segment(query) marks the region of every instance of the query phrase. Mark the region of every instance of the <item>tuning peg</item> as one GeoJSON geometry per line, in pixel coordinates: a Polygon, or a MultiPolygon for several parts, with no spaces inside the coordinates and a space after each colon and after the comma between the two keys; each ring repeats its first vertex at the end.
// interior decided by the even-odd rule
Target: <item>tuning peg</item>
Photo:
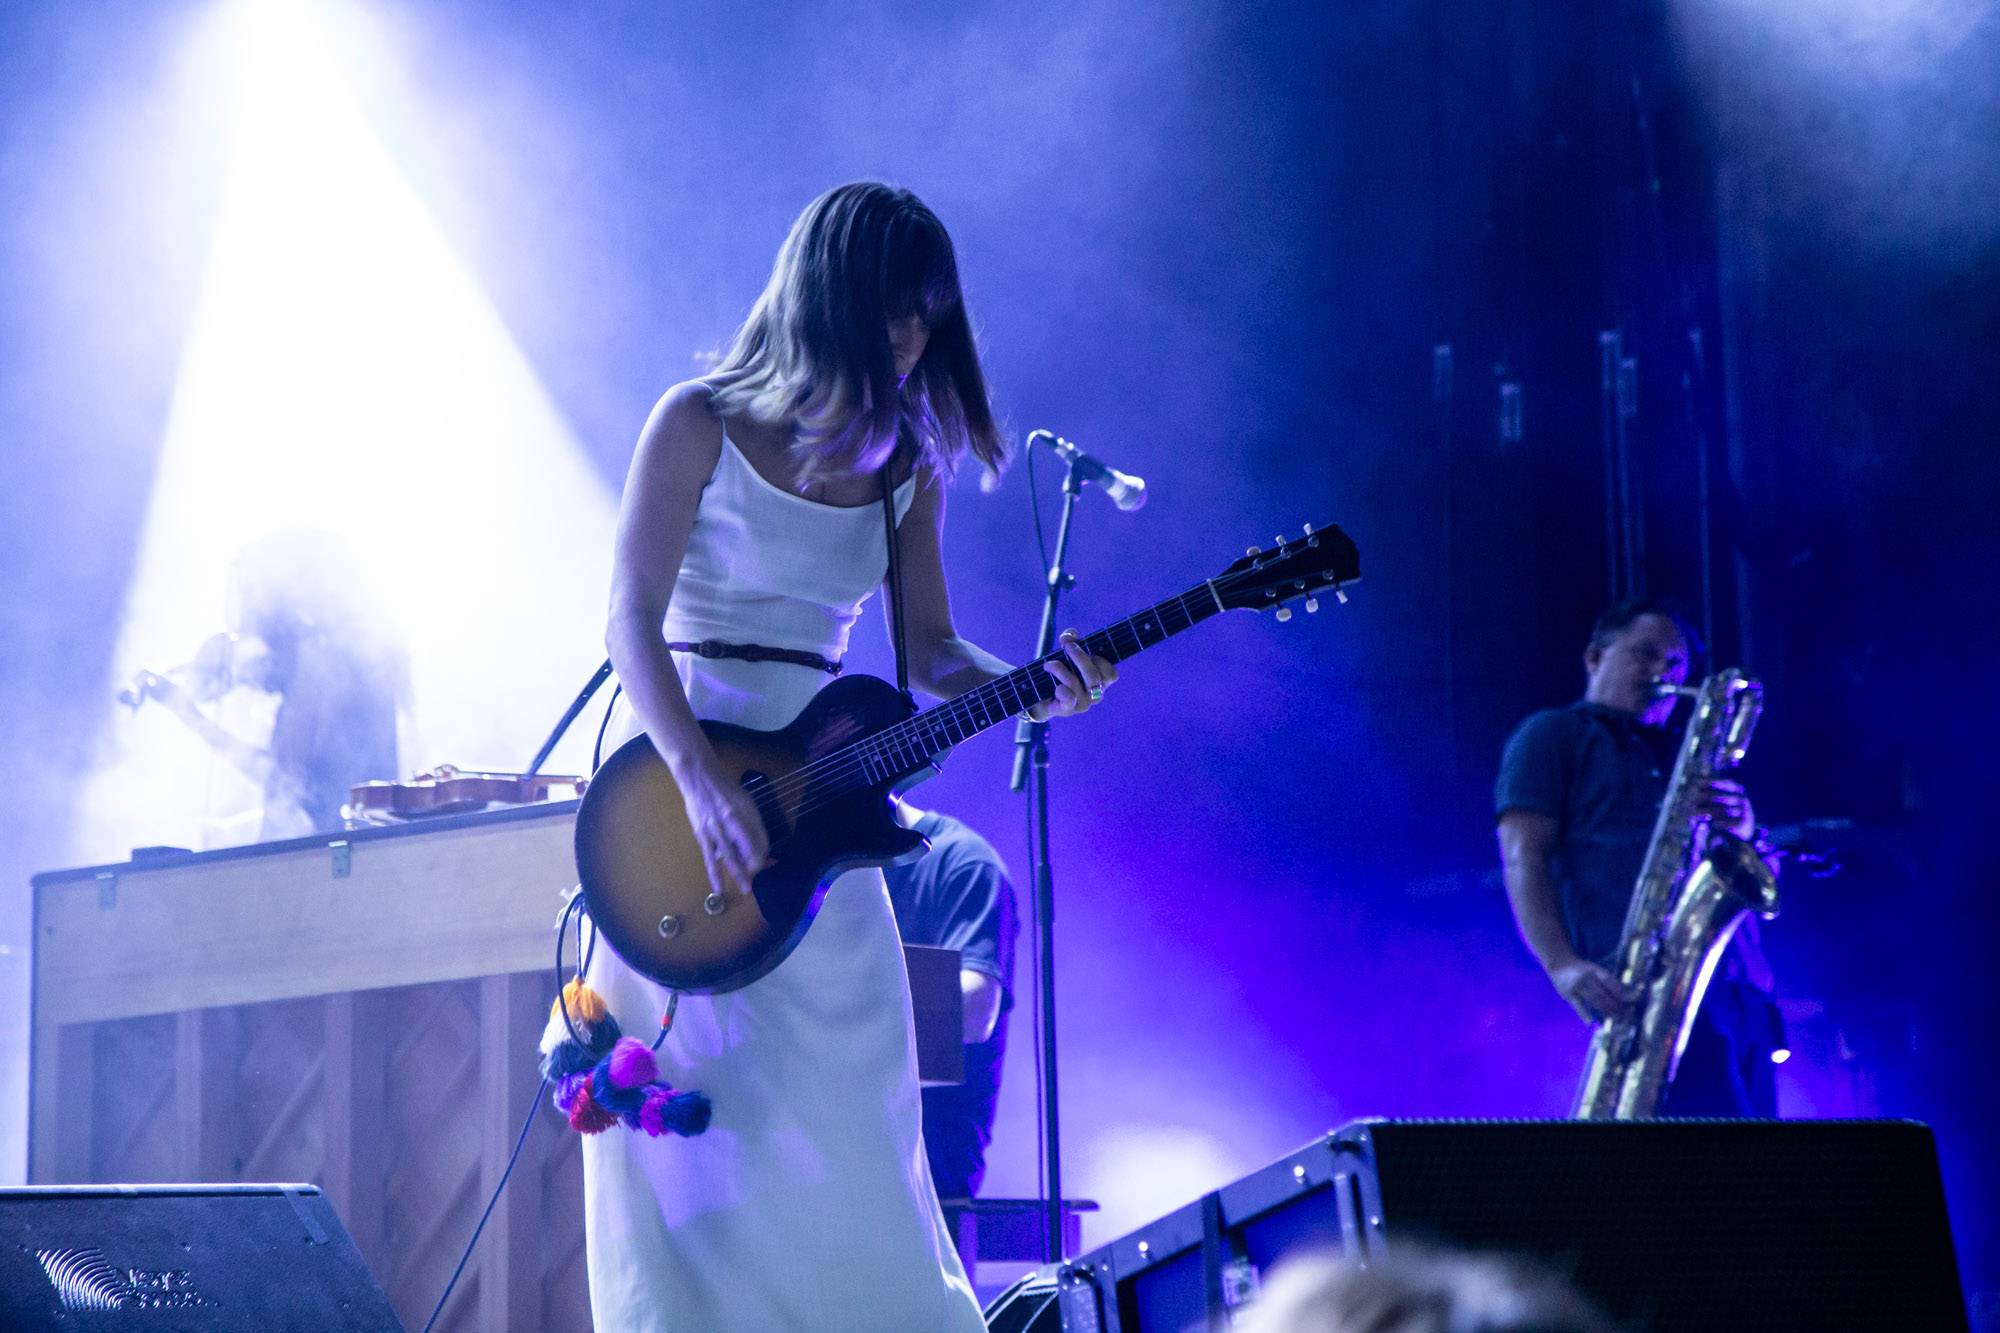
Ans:
{"type": "Polygon", "coordinates": [[[1310,522],[1303,524],[1303,531],[1305,535],[1310,536],[1313,534],[1313,526],[1310,522]]]}
{"type": "Polygon", "coordinates": [[[1246,554],[1248,556],[1255,557],[1261,553],[1260,548],[1254,545],[1247,547],[1246,554]]]}
{"type": "Polygon", "coordinates": [[[1338,603],[1345,605],[1349,599],[1343,589],[1335,588],[1334,595],[1338,603]]]}
{"type": "Polygon", "coordinates": [[[1282,549],[1286,544],[1286,540],[1281,533],[1273,539],[1276,547],[1282,549]]]}
{"type": "Polygon", "coordinates": [[[1308,597],[1304,603],[1304,607],[1308,615],[1317,611],[1319,603],[1316,597],[1308,597]]]}
{"type": "Polygon", "coordinates": [[[1280,607],[1276,612],[1276,619],[1281,623],[1288,621],[1293,616],[1289,607],[1280,607]]]}

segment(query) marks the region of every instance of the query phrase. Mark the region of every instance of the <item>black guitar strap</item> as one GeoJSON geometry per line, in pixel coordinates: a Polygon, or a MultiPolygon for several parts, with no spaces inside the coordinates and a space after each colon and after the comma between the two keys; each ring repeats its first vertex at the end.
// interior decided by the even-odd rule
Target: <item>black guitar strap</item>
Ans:
{"type": "Polygon", "coordinates": [[[895,512],[892,475],[894,458],[893,454],[881,469],[882,497],[887,553],[887,578],[890,604],[891,636],[895,653],[898,689],[907,697],[910,693],[905,651],[904,610],[898,552],[897,521],[895,512]]]}

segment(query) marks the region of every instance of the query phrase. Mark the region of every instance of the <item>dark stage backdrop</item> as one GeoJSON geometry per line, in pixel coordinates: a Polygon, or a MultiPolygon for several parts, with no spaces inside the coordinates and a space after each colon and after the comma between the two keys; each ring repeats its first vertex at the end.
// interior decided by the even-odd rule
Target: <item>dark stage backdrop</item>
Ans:
{"type": "MultiPolygon", "coordinates": [[[[1072,1191],[1100,1199],[1102,1239],[1355,1115],[1547,1115],[1566,1106],[1584,1034],[1516,945],[1492,861],[1489,792],[1500,741],[1525,712],[1575,697],[1583,632],[1607,590],[1597,372],[1600,331],[1625,329],[1640,361],[1652,585],[1695,593],[1701,563],[1688,420],[1711,441],[1715,638],[1773,685],[1758,797],[1767,822],[1846,818],[1927,856],[1922,884],[1888,887],[1857,872],[1842,890],[1896,921],[1893,955],[1947,960],[1886,1041],[1886,1081],[1857,1068],[1837,1023],[1881,1011],[1867,974],[1816,965],[1884,942],[1843,914],[1802,907],[1786,997],[1804,1035],[1784,1081],[1793,1110],[1938,1117],[1960,1227],[1987,1237],[1987,1167],[1945,1089],[1972,1077],[1952,921],[1991,908],[1972,840],[1946,836],[1969,797],[1911,807],[1884,765],[1937,793],[1965,791],[1991,695],[1969,683],[1995,644],[1989,609],[1992,408],[1993,274],[1991,223],[1957,214],[1948,244],[1916,226],[1891,264],[1824,222],[1826,200],[1895,197],[1973,173],[1967,128],[1916,179],[1808,171],[1875,127],[1869,97],[1813,85],[1846,119],[1799,111],[1786,66],[1758,55],[1784,35],[1679,21],[1649,5],[1585,22],[1493,5],[617,4],[564,8],[358,0],[325,9],[367,36],[356,91],[373,127],[612,488],[652,400],[728,337],[798,207],[833,182],[873,175],[917,189],[952,227],[994,388],[1015,437],[1048,426],[1149,480],[1152,504],[1134,516],[1084,497],[1066,623],[1094,628],[1307,521],[1343,523],[1362,546],[1367,579],[1349,605],[1287,623],[1236,615],[1134,661],[1104,710],[1056,730],[1054,782],[1066,1159],[1072,1191]],[[1711,374],[1683,398],[1687,327],[1704,330],[1711,374]],[[1889,893],[1922,893],[1922,920],[1878,906],[1889,893]]],[[[0,12],[0,440],[4,754],[19,770],[78,772],[104,729],[117,620],[217,206],[222,151],[212,125],[180,113],[181,50],[218,7],[165,3],[102,14],[31,2],[0,12]]],[[[1004,657],[1026,654],[1040,590],[1025,468],[984,494],[967,471],[952,497],[947,554],[961,631],[1004,657]]],[[[24,790],[0,840],[10,1001],[25,992],[25,879],[35,869],[121,850],[78,846],[65,782],[24,790]]],[[[965,748],[921,799],[972,821],[1023,869],[1020,802],[1003,790],[1010,753],[998,735],[965,748]]],[[[1018,1011],[988,1192],[1031,1193],[1037,1162],[1027,1006],[1018,1011]]],[[[1935,94],[1955,118],[1992,101],[1992,28],[1964,24],[1938,57],[1975,91],[1935,94]]],[[[880,624],[868,620],[855,665],[889,670],[880,624]]]]}

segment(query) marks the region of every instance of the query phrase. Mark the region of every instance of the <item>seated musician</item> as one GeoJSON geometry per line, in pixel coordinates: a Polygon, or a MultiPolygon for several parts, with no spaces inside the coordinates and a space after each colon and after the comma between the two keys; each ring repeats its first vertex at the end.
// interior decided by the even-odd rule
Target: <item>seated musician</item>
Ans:
{"type": "Polygon", "coordinates": [[[926,836],[932,847],[920,860],[884,870],[899,931],[907,943],[959,949],[964,1010],[965,1076],[960,1084],[929,1087],[922,1090],[922,1132],[937,1193],[942,1200],[972,1198],[980,1187],[995,1116],[1006,1038],[1007,1015],[1013,1007],[1012,974],[1019,924],[1013,888],[998,852],[982,837],[957,819],[904,804],[899,813],[903,823],[926,836]]]}

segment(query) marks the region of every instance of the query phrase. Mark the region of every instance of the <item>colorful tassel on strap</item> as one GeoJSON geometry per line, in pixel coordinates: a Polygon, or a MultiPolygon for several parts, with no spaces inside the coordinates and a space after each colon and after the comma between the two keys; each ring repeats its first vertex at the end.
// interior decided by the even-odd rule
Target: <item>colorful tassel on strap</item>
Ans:
{"type": "Polygon", "coordinates": [[[579,1133],[597,1134],[619,1122],[655,1138],[667,1132],[691,1137],[707,1129],[712,1108],[704,1093],[677,1090],[660,1079],[656,1055],[645,1043],[623,1035],[600,994],[578,979],[567,984],[552,1008],[540,1045],[542,1074],[555,1084],[554,1103],[579,1133]]]}

